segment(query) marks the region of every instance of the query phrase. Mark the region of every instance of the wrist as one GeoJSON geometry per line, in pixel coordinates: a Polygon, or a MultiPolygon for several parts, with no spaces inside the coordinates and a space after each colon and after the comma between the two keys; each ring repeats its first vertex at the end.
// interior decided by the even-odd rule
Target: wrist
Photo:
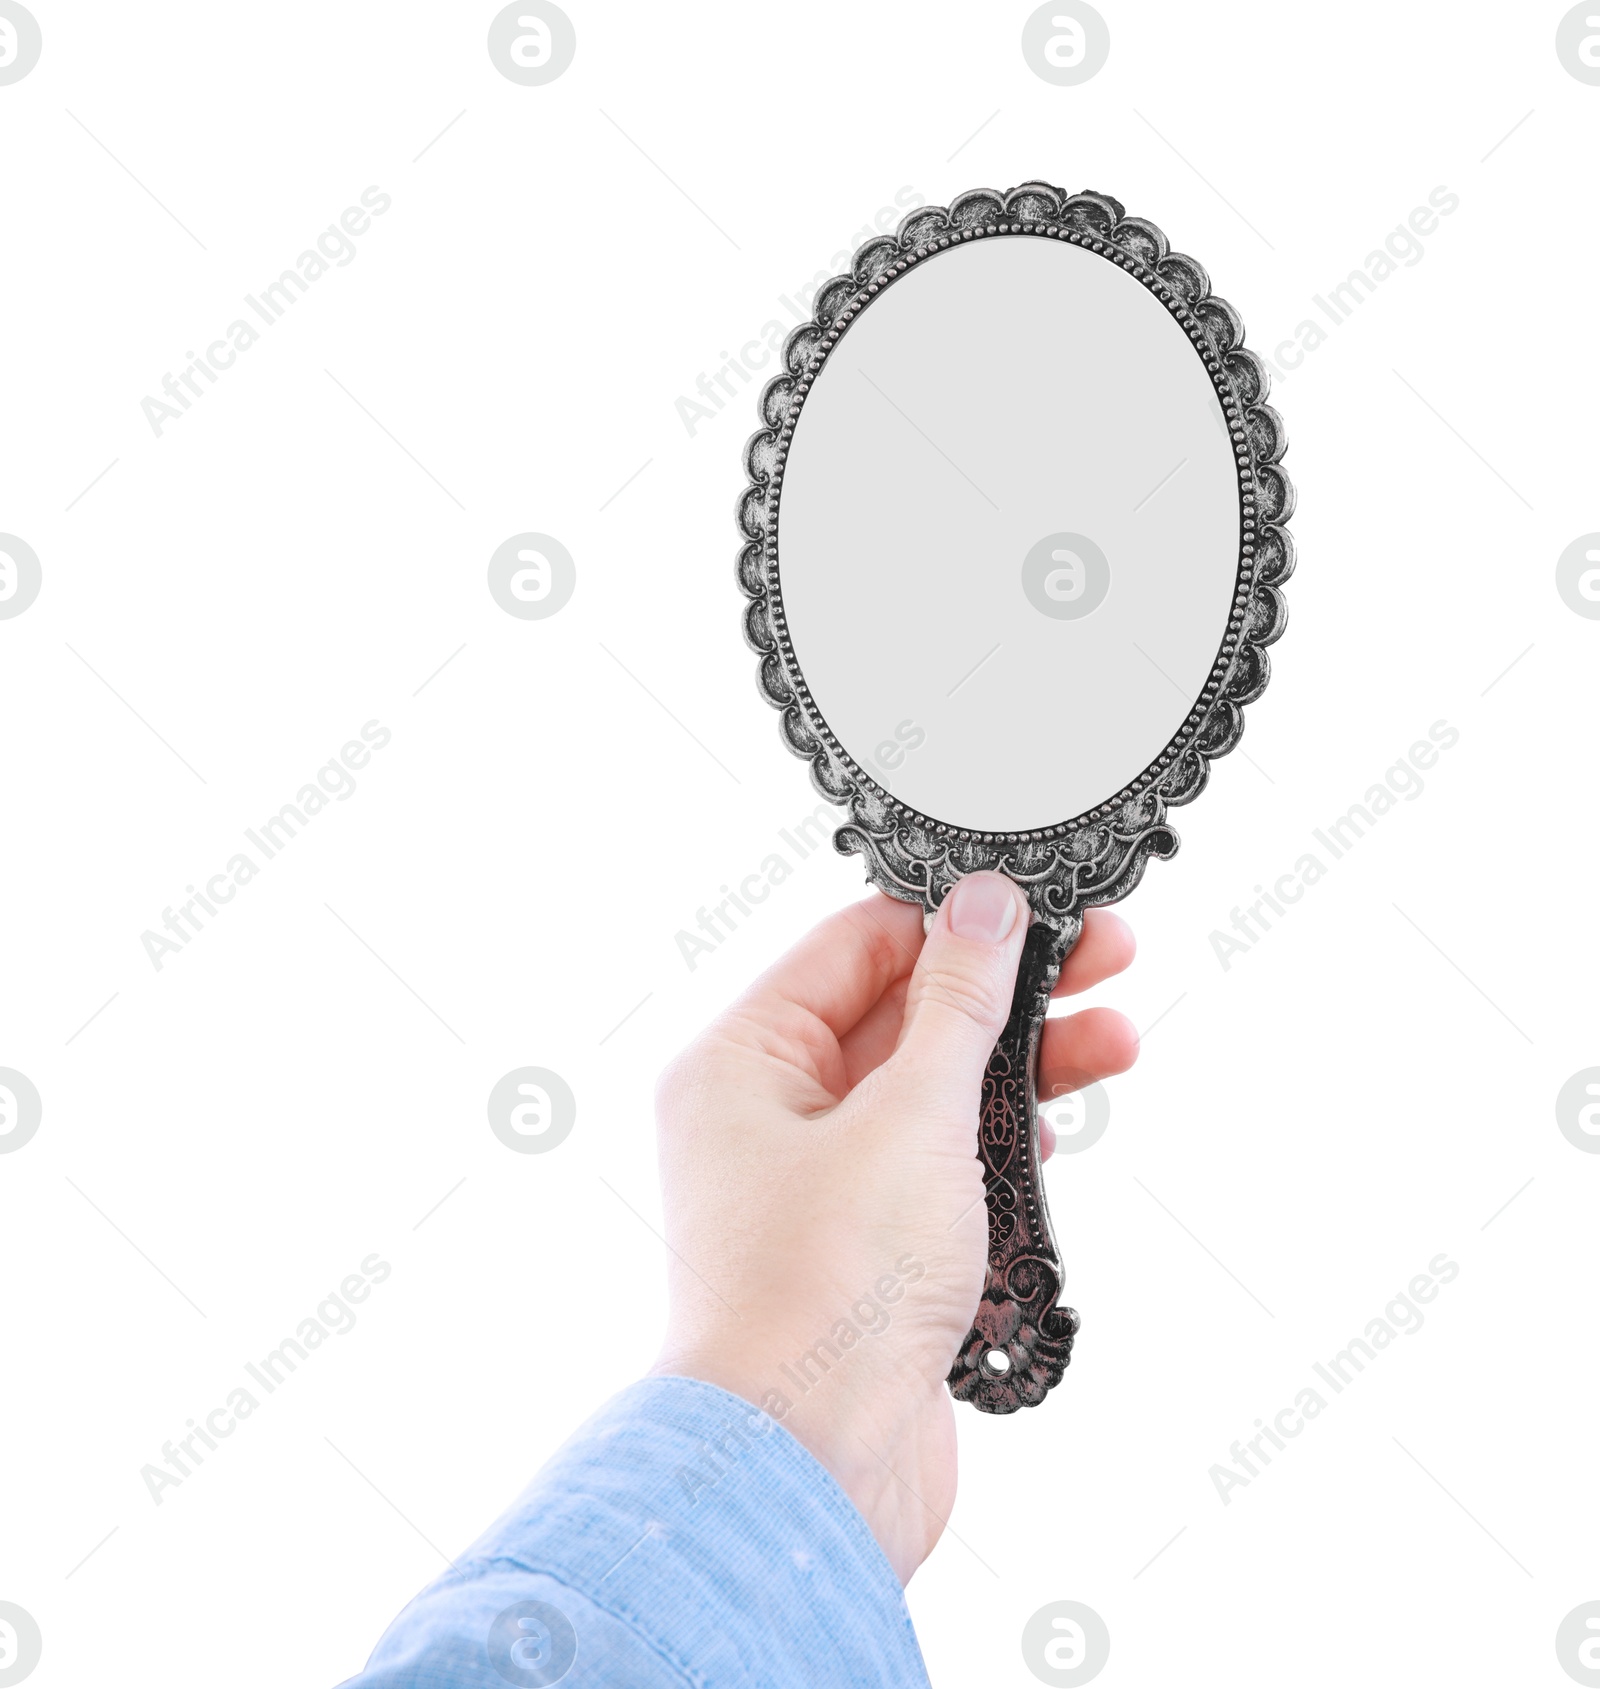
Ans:
{"type": "Polygon", "coordinates": [[[933,1389],[920,1379],[850,1376],[840,1366],[810,1378],[781,1361],[767,1366],[745,1354],[667,1349],[651,1372],[690,1377],[711,1383],[754,1404],[790,1433],[831,1475],[861,1515],[903,1585],[926,1556],[941,1529],[943,1517],[919,1497],[919,1473],[927,1469],[927,1426],[949,1422],[942,1383],[933,1389]]]}

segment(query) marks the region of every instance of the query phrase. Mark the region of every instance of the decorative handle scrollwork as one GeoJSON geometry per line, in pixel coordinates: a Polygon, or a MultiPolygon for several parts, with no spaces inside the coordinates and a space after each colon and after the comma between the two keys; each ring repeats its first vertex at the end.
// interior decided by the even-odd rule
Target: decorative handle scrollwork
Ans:
{"type": "Polygon", "coordinates": [[[1081,934],[1083,920],[1075,915],[1059,927],[1049,921],[1036,921],[1027,934],[1010,1015],[990,1058],[981,1091],[978,1153],[984,1168],[989,1231],[989,1261],[984,1291],[974,1322],[947,1378],[952,1395],[989,1413],[1003,1414],[1040,1403],[1067,1367],[1080,1319],[1073,1308],[1056,1305],[1063,1270],[1052,1232],[1041,1175],[1037,1107],[1037,1065],[1040,1040],[1051,993],[1065,959],[1081,934]]]}

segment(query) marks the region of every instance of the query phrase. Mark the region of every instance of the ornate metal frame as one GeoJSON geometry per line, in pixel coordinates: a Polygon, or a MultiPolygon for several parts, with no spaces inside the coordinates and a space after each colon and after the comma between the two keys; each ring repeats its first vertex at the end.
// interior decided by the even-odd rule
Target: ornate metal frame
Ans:
{"type": "Polygon", "coordinates": [[[1265,401],[1269,377],[1261,360],[1243,346],[1243,323],[1195,260],[1173,251],[1161,231],[1106,195],[1029,182],[1003,194],[982,188],[908,213],[895,232],[860,246],[847,273],[830,279],[815,295],[815,316],[788,335],[781,373],[761,392],[761,425],[744,448],[749,483],[738,499],[735,519],[744,538],[736,574],[747,600],[744,635],[759,656],[758,689],[782,715],[781,736],[793,753],[808,760],[818,791],[849,810],[833,841],[840,852],[861,854],[870,883],[933,914],[958,878],[979,868],[1003,871],[1023,888],[1041,930],[1030,936],[1011,1018],[985,1079],[980,1153],[987,1165],[991,1232],[990,1282],[977,1323],[951,1374],[952,1391],[991,1412],[1039,1402],[1066,1366],[1078,1317],[1054,1304],[1060,1272],[1039,1178],[1033,1068],[1045,1008],[1063,960],[1081,932],[1084,910],[1128,896],[1151,858],[1173,856],[1180,840],[1165,811],[1193,800],[1206,786],[1210,762],[1235,747],[1243,733],[1243,707],[1261,695],[1271,672],[1265,648],[1282,634],[1287,614],[1280,587],[1294,569],[1294,548],[1285,525],[1294,510],[1294,491],[1279,463],[1287,443],[1283,421],[1265,401]],[[1233,607],[1205,688],[1164,750],[1132,783],[1095,808],[1050,827],[1014,833],[975,832],[915,811],[881,786],[836,739],[811,696],[790,640],[782,601],[778,549],[782,480],[790,442],[808,391],[849,325],[900,277],[949,248],[981,238],[1062,239],[1103,257],[1146,286],[1186,332],[1216,389],[1232,442],[1239,487],[1240,551],[1233,607]],[[984,1362],[997,1351],[1010,1359],[1001,1372],[984,1362]]]}

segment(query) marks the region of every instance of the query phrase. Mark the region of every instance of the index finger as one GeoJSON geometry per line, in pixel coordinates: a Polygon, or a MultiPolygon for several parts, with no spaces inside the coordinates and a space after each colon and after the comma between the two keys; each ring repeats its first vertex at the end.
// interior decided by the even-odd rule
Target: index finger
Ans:
{"type": "Polygon", "coordinates": [[[786,1003],[811,1013],[828,1026],[836,1038],[844,1038],[893,984],[910,975],[923,943],[921,905],[911,905],[876,892],[868,898],[825,919],[752,984],[743,1006],[765,1014],[786,1003]]]}

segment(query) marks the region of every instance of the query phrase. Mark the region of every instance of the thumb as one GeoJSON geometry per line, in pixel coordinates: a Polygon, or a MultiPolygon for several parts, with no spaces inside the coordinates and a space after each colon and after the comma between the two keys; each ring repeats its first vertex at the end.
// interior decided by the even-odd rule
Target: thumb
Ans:
{"type": "Polygon", "coordinates": [[[1012,880],[985,870],[962,878],[941,904],[915,966],[907,992],[901,1050],[915,1070],[933,1070],[946,1082],[960,1085],[976,1097],[989,1056],[1010,1012],[1016,975],[1030,919],[1027,902],[1012,880]]]}

